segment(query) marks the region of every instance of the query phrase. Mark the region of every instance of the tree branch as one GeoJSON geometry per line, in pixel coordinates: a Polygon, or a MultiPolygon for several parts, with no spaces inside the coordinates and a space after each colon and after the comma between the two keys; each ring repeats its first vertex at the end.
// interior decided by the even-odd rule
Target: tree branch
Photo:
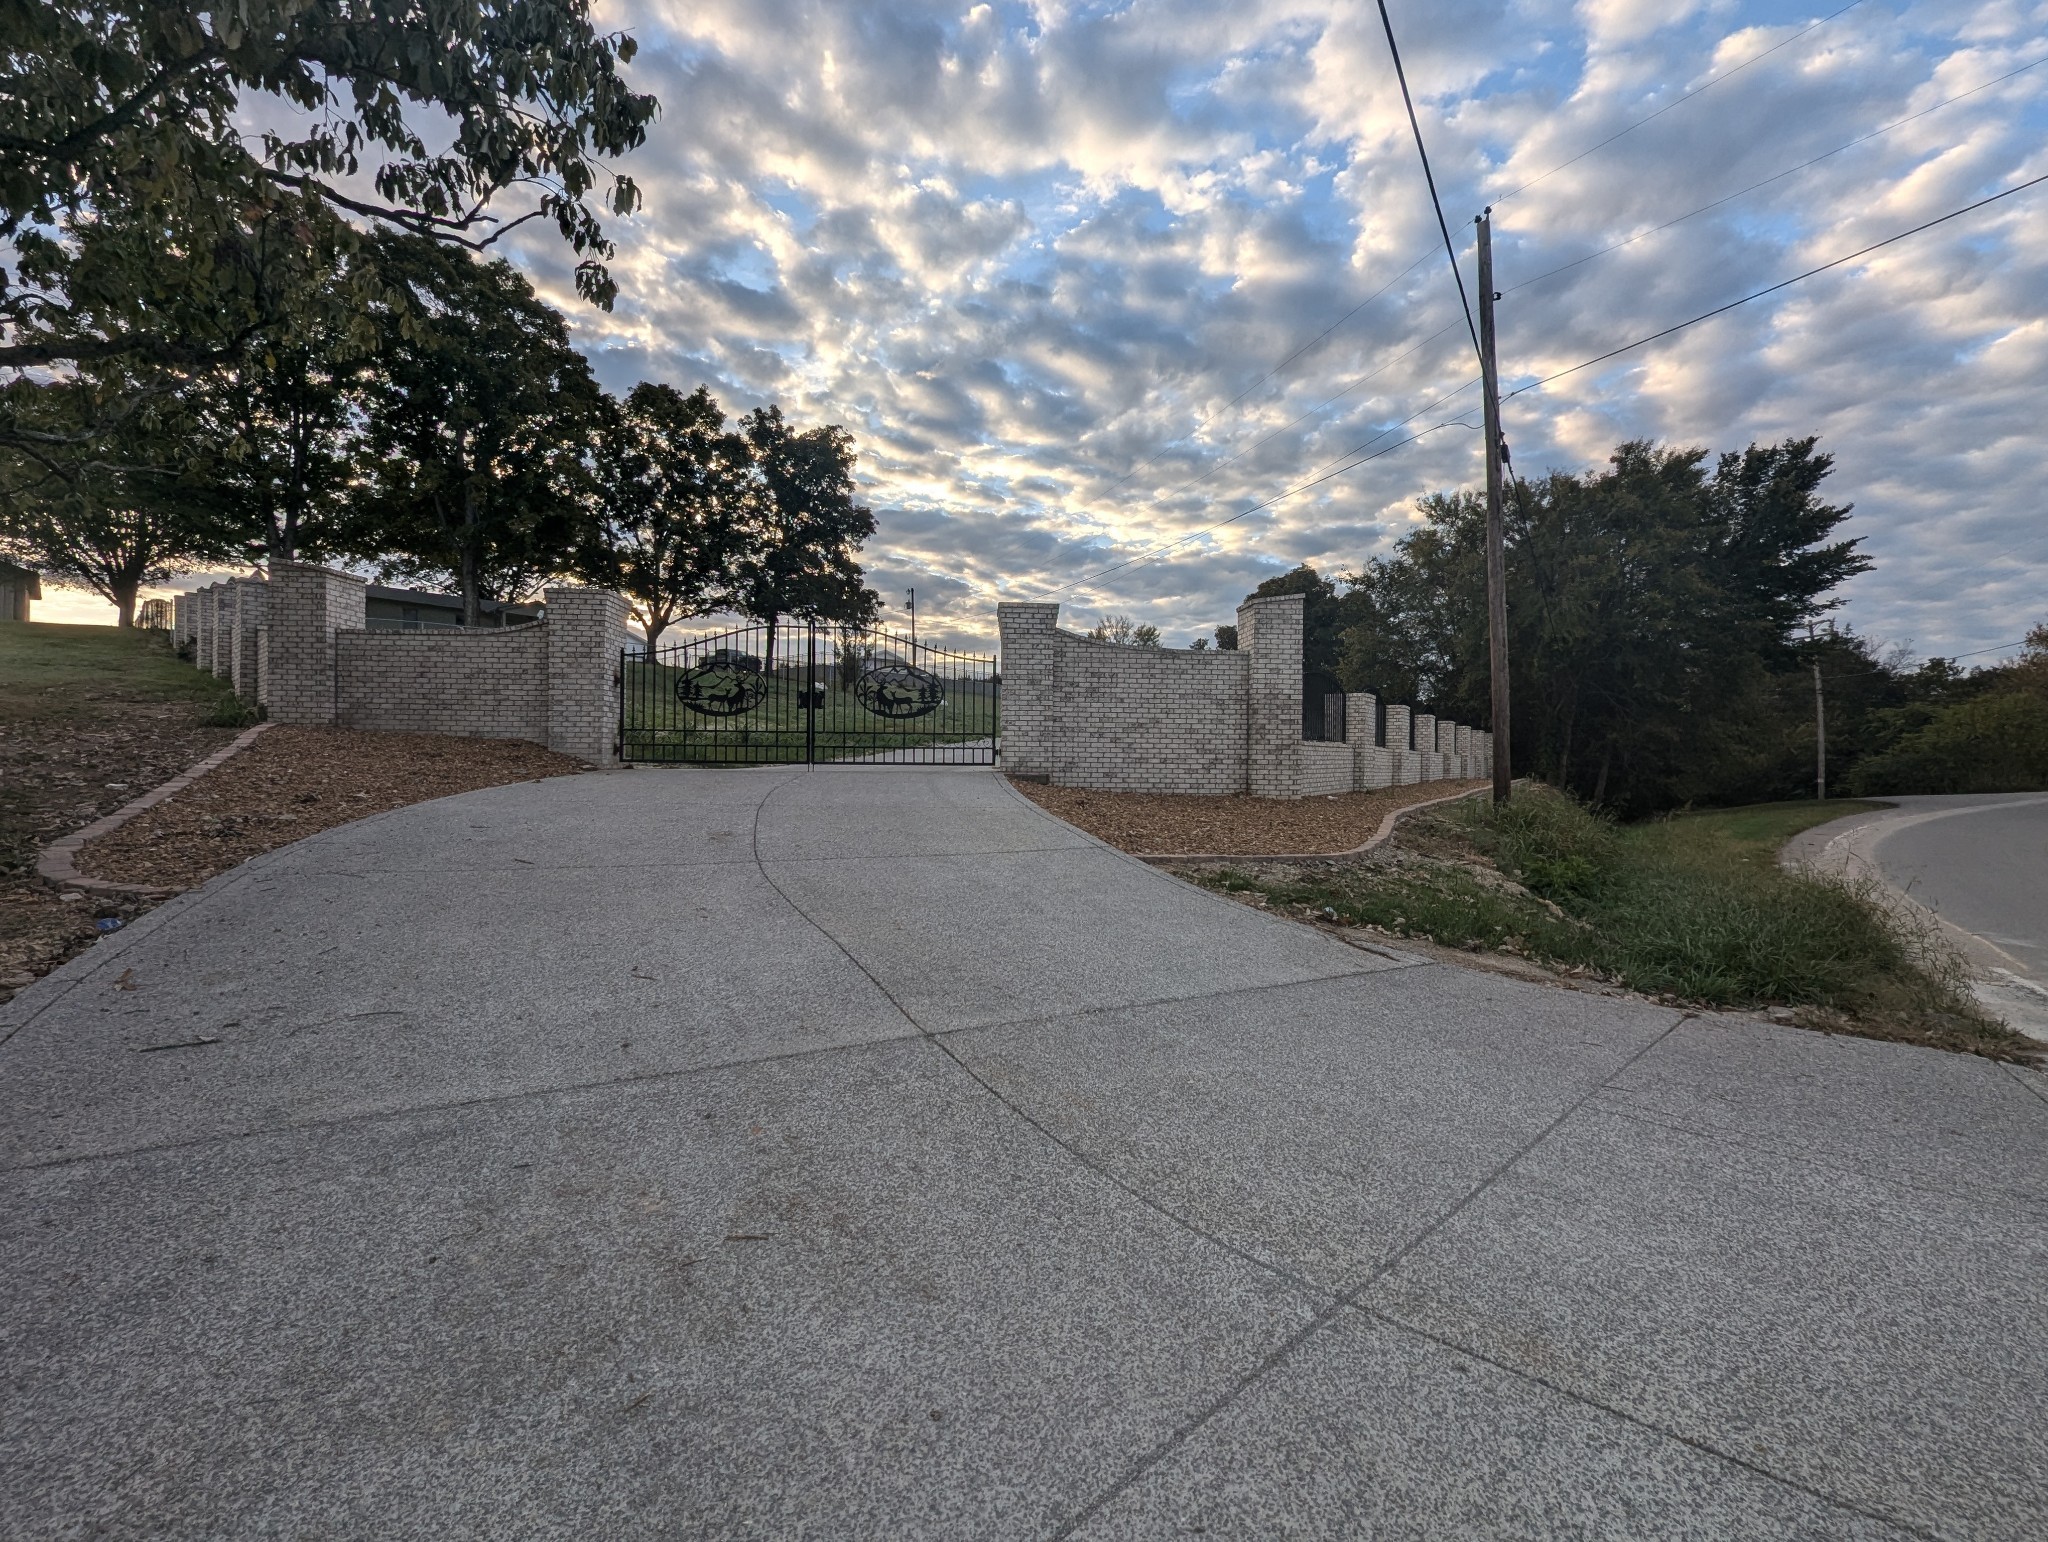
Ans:
{"type": "Polygon", "coordinates": [[[125,129],[152,100],[174,81],[203,65],[219,61],[225,54],[217,40],[211,40],[206,47],[167,66],[124,102],[90,123],[77,128],[63,139],[50,143],[28,136],[0,133],[0,149],[46,160],[62,160],[81,146],[125,129]]]}

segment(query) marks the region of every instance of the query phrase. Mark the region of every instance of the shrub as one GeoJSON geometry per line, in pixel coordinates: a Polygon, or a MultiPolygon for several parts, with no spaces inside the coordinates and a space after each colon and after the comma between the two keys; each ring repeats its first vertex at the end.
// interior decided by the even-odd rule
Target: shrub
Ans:
{"type": "Polygon", "coordinates": [[[1926,725],[1907,734],[1890,750],[1862,761],[1851,774],[1848,785],[1853,796],[2038,790],[2048,788],[2048,696],[2022,687],[1939,708],[1926,725]]]}

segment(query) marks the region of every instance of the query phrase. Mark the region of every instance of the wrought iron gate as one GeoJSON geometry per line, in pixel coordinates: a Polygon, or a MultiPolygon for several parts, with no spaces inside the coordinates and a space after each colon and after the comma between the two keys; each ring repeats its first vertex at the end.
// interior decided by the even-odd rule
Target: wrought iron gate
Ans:
{"type": "Polygon", "coordinates": [[[618,745],[626,762],[749,765],[776,763],[994,764],[1000,681],[996,657],[951,652],[880,630],[843,628],[795,621],[772,627],[757,623],[658,646],[652,653],[622,652],[619,671],[618,745]]]}

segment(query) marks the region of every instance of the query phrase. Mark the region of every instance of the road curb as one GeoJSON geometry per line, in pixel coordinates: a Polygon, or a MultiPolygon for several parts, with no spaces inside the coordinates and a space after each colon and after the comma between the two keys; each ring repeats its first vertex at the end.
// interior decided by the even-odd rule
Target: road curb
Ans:
{"type": "Polygon", "coordinates": [[[38,877],[58,886],[90,892],[163,899],[183,891],[178,889],[117,882],[86,877],[77,872],[75,860],[83,846],[118,829],[128,821],[168,799],[251,744],[273,725],[263,722],[245,731],[227,746],[159,786],[104,817],[42,848],[36,867],[38,877]]]}

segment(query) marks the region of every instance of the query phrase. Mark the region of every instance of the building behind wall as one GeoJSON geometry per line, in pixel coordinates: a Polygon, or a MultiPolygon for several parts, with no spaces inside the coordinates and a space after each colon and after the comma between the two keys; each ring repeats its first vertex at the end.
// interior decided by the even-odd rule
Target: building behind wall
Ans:
{"type": "Polygon", "coordinates": [[[39,574],[33,570],[0,560],[0,621],[28,622],[31,618],[31,602],[41,600],[42,596],[39,574]]]}
{"type": "MultiPolygon", "coordinates": [[[[371,584],[365,589],[365,624],[368,630],[400,630],[411,631],[460,628],[463,624],[463,604],[461,596],[371,584]]],[[[545,608],[539,604],[503,603],[486,599],[480,607],[480,626],[491,629],[535,623],[542,619],[545,608]]]]}

